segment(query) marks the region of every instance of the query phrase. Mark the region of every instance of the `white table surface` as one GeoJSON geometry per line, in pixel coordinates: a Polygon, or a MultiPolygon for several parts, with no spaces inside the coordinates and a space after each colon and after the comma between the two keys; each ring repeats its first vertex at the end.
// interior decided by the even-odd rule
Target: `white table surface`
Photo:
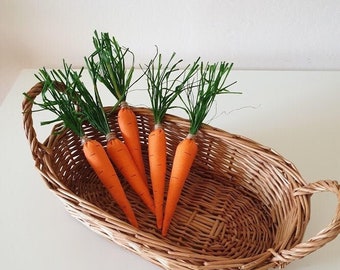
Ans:
{"type": "MultiPolygon", "coordinates": [[[[160,268],[91,231],[67,213],[59,199],[48,190],[35,168],[22,125],[21,104],[23,98],[22,94],[37,82],[33,75],[37,70],[23,70],[0,107],[1,139],[0,210],[0,269],[28,269],[43,270],[71,269],[75,270],[110,269],[142,269],[155,270],[160,268]]],[[[296,71],[239,71],[233,70],[230,79],[239,81],[232,90],[240,90],[244,94],[237,96],[222,96],[218,98],[216,112],[210,124],[238,134],[244,135],[272,148],[294,163],[308,183],[323,179],[340,180],[340,72],[296,71]]],[[[289,264],[285,269],[340,269],[340,239],[337,238],[324,247],[302,259],[289,264]]],[[[338,199],[331,193],[320,193],[312,196],[312,217],[307,229],[305,239],[312,237],[329,223],[334,215],[338,199]]],[[[149,105],[146,93],[140,90],[129,93],[128,100],[132,105],[149,105]]],[[[51,127],[40,127],[37,120],[34,128],[42,139],[46,137],[51,127]]]]}

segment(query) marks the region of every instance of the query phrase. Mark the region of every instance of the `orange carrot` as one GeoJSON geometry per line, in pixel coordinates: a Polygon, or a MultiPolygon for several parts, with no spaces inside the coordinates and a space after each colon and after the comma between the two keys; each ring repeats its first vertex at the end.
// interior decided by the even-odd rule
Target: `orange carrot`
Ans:
{"type": "Polygon", "coordinates": [[[126,145],[111,132],[107,117],[103,107],[101,99],[99,95],[97,84],[97,67],[91,58],[89,59],[85,58],[88,69],[91,76],[94,88],[94,98],[83,83],[75,76],[72,77],[77,93],[77,103],[84,117],[93,127],[106,136],[107,140],[107,147],[106,149],[109,156],[112,161],[128,182],[132,188],[141,198],[150,210],[154,213],[154,203],[147,186],[142,177],[126,145]]]}
{"type": "Polygon", "coordinates": [[[163,209],[164,195],[166,172],[166,138],[164,130],[159,124],[149,135],[148,140],[148,152],[150,171],[150,177],[152,181],[152,187],[155,204],[155,211],[157,226],[158,229],[161,229],[163,220],[163,209]]]}
{"type": "Polygon", "coordinates": [[[74,83],[79,84],[82,70],[79,74],[75,72],[64,62],[65,72],[58,70],[52,70],[51,75],[44,69],[40,70],[40,76],[36,77],[45,83],[42,92],[42,97],[43,103],[34,102],[44,110],[48,110],[57,115],[57,119],[50,121],[43,122],[42,124],[47,124],[56,121],[62,121],[65,127],[71,130],[81,138],[83,145],[83,152],[88,162],[100,180],[107,189],[112,197],[118,204],[125,214],[130,223],[138,229],[138,224],[132,208],[128,200],[114,168],[102,145],[98,141],[87,139],[82,126],[84,119],[77,109],[79,100],[78,95],[75,91],[74,83]]]}
{"type": "Polygon", "coordinates": [[[136,117],[133,111],[128,106],[126,100],[129,88],[139,80],[143,75],[133,83],[131,83],[132,77],[134,70],[134,58],[133,54],[129,49],[121,47],[118,42],[114,37],[111,38],[108,33],[103,33],[99,36],[96,31],[93,40],[96,51],[88,58],[93,62],[94,71],[99,81],[103,83],[110,92],[114,95],[117,100],[117,104],[120,105],[120,109],[118,113],[118,122],[126,145],[136,165],[139,170],[145,184],[147,184],[147,178],[145,172],[144,164],[142,155],[140,139],[136,117]],[[125,64],[125,59],[128,55],[132,55],[132,62],[130,70],[127,72],[125,64]]]}
{"type": "Polygon", "coordinates": [[[190,137],[188,137],[179,143],[176,149],[170,179],[166,204],[164,214],[162,233],[163,236],[166,236],[172,218],[175,212],[176,207],[178,202],[185,182],[189,174],[190,170],[198,151],[198,147],[194,139],[190,137]]]}
{"type": "Polygon", "coordinates": [[[198,66],[198,59],[193,65],[189,65],[183,69],[179,70],[178,65],[183,61],[172,62],[175,56],[174,52],[168,61],[163,67],[162,60],[162,55],[157,52],[156,56],[151,60],[147,66],[146,72],[149,96],[150,98],[154,121],[154,130],[149,134],[148,141],[148,148],[150,175],[155,204],[157,229],[161,229],[163,220],[163,213],[164,195],[167,165],[166,152],[166,138],[162,123],[168,109],[172,108],[172,104],[185,87],[187,81],[196,73],[198,66]]]}
{"type": "Polygon", "coordinates": [[[232,84],[225,86],[224,84],[232,66],[226,63],[222,62],[223,63],[210,65],[208,63],[205,67],[201,62],[200,72],[198,80],[191,83],[186,94],[187,100],[185,101],[180,95],[185,107],[185,111],[189,114],[190,126],[188,136],[177,146],[172,166],[166,204],[164,214],[162,231],[162,235],[166,236],[172,219],[174,215],[183,187],[188,176],[198,150],[198,147],[194,139],[194,138],[208,113],[212,105],[217,94],[235,93],[237,92],[230,92],[227,88],[232,84]],[[194,92],[194,88],[198,88],[196,92],[194,92]]]}
{"type": "Polygon", "coordinates": [[[107,151],[109,156],[112,161],[128,182],[136,193],[137,193],[146,205],[151,211],[153,213],[155,213],[155,209],[154,202],[150,194],[147,186],[143,180],[140,174],[138,169],[133,161],[129,151],[126,146],[122,141],[115,137],[111,138],[109,136],[107,144],[107,151]]]}
{"type": "Polygon", "coordinates": [[[138,228],[138,224],[133,210],[128,200],[118,177],[103,147],[98,141],[94,140],[85,139],[83,146],[83,151],[87,160],[98,177],[114,199],[123,211],[131,224],[137,228],[138,228]]]}
{"type": "Polygon", "coordinates": [[[122,102],[121,107],[118,112],[118,124],[123,137],[124,141],[140,173],[145,184],[147,185],[147,179],[145,171],[144,163],[143,159],[139,133],[136,116],[132,109],[128,106],[126,102],[122,102]]]}

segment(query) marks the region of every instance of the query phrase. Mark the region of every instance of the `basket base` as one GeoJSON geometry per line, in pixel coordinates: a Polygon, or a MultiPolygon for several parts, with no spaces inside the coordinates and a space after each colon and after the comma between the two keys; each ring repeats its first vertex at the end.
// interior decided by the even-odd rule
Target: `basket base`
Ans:
{"type": "Polygon", "coordinates": [[[187,181],[169,230],[166,241],[169,241],[196,253],[235,259],[242,258],[252,257],[267,251],[273,245],[274,233],[273,222],[265,206],[250,193],[243,188],[233,183],[232,177],[226,180],[226,177],[203,177],[197,174],[193,174],[187,181]]]}

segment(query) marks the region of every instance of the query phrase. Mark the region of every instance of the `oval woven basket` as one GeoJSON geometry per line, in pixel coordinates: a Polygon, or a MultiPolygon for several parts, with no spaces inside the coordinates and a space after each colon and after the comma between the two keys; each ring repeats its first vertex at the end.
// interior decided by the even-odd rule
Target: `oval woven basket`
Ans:
{"type": "MultiPolygon", "coordinates": [[[[93,230],[165,269],[266,269],[274,267],[283,267],[294,260],[302,258],[334,239],[340,233],[340,202],[333,221],[314,237],[305,242],[301,242],[310,217],[310,196],[316,192],[327,191],[335,193],[340,201],[340,187],[337,181],[323,181],[307,184],[293,165],[271,149],[246,138],[205,125],[201,129],[197,137],[199,152],[189,177],[186,183],[166,239],[155,227],[155,217],[147,209],[137,196],[122,179],[128,197],[134,209],[140,226],[139,230],[128,224],[123,213],[97,178],[83,156],[80,139],[68,130],[56,125],[47,139],[42,143],[38,141],[32,119],[32,102],[25,98],[23,103],[24,119],[24,127],[36,166],[49,188],[62,200],[70,214],[93,230]]],[[[167,115],[164,124],[166,131],[169,169],[175,148],[180,140],[186,136],[189,124],[187,120],[171,115],[167,115]]],[[[153,125],[151,111],[144,108],[133,108],[137,116],[147,173],[147,137],[153,125]]],[[[97,133],[91,126],[85,125],[86,136],[100,140],[104,145],[105,138],[97,133]]],[[[42,92],[42,84],[38,83],[26,93],[33,99],[42,92]]],[[[109,121],[112,129],[120,136],[115,114],[111,114],[109,121]]]]}

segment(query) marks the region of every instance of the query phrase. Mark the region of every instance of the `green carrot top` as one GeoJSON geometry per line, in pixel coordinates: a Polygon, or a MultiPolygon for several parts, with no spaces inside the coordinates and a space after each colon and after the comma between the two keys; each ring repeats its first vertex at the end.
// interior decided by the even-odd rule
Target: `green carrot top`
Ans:
{"type": "Polygon", "coordinates": [[[154,121],[155,125],[160,125],[168,109],[171,108],[172,104],[180,93],[184,90],[184,87],[188,81],[195,73],[199,67],[198,60],[191,66],[189,65],[182,70],[179,69],[178,66],[183,60],[181,59],[174,63],[173,62],[175,55],[175,53],[172,54],[168,62],[163,67],[162,60],[162,55],[157,52],[156,57],[149,62],[146,69],[146,73],[148,89],[148,93],[151,101],[151,105],[154,117],[154,121]]]}
{"type": "Polygon", "coordinates": [[[209,64],[203,65],[205,64],[201,63],[198,74],[199,76],[198,81],[192,81],[185,91],[186,95],[185,94],[186,99],[180,96],[182,100],[184,105],[184,109],[187,113],[189,117],[190,122],[190,126],[189,133],[191,136],[196,134],[201,126],[211,107],[215,99],[216,95],[221,94],[227,94],[231,93],[235,94],[241,92],[232,92],[227,89],[236,82],[226,85],[226,80],[230,72],[233,64],[222,62],[221,63],[209,64]]]}
{"type": "Polygon", "coordinates": [[[61,121],[63,125],[71,130],[82,139],[84,136],[84,132],[82,128],[82,124],[84,120],[82,116],[76,107],[75,98],[75,84],[70,78],[73,76],[81,77],[81,72],[72,74],[71,66],[68,66],[64,61],[64,71],[60,70],[53,70],[49,72],[44,68],[40,69],[38,74],[34,75],[43,83],[43,88],[41,93],[42,97],[42,103],[34,102],[34,104],[39,106],[43,110],[48,110],[55,114],[57,118],[49,121],[45,121],[41,123],[43,125],[61,121]]]}
{"type": "Polygon", "coordinates": [[[97,61],[98,69],[98,73],[97,77],[99,81],[105,85],[110,92],[114,95],[118,102],[118,104],[125,101],[127,96],[128,91],[132,85],[138,81],[138,80],[131,84],[134,71],[134,56],[132,52],[127,48],[122,48],[114,36],[111,39],[108,33],[103,33],[99,36],[96,30],[93,38],[93,42],[95,49],[94,53],[88,58],[93,62],[97,61]],[[129,53],[132,57],[132,61],[131,66],[129,71],[127,71],[125,60],[129,53]]]}
{"type": "Polygon", "coordinates": [[[88,89],[80,79],[79,77],[75,76],[73,80],[75,84],[78,95],[78,103],[80,110],[84,117],[93,127],[106,136],[111,135],[111,131],[108,122],[107,117],[98,91],[97,82],[99,74],[95,71],[99,68],[97,64],[90,59],[84,58],[93,84],[94,90],[94,98],[88,89]]]}
{"type": "Polygon", "coordinates": [[[75,71],[68,65],[64,61],[64,70],[53,70],[49,73],[44,69],[40,69],[40,74],[35,76],[40,80],[44,82],[44,85],[42,93],[43,103],[35,103],[43,109],[50,111],[57,115],[57,118],[51,121],[46,121],[41,124],[46,124],[58,121],[62,121],[66,127],[70,129],[81,138],[85,136],[82,125],[85,120],[89,122],[94,128],[105,135],[110,135],[110,129],[97,88],[97,73],[92,73],[95,64],[85,59],[93,82],[95,98],[93,97],[82,81],[81,76],[84,69],[82,68],[79,73],[75,71]]]}

